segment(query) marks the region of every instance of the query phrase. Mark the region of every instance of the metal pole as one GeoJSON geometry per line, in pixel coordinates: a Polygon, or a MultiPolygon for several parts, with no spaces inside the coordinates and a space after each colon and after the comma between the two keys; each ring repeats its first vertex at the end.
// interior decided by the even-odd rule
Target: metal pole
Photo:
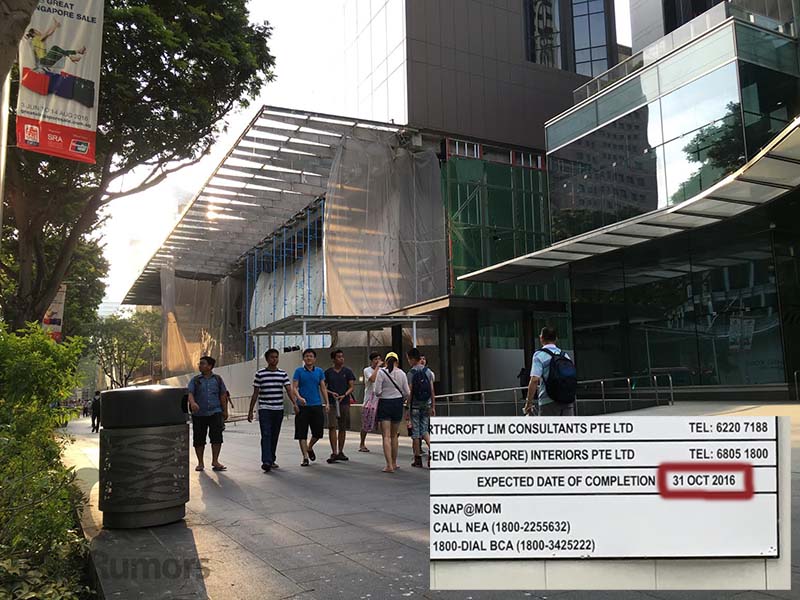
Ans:
{"type": "Polygon", "coordinates": [[[307,336],[307,322],[303,319],[302,326],[302,334],[303,342],[305,345],[306,350],[309,346],[309,342],[307,336]]]}
{"type": "Polygon", "coordinates": [[[417,348],[417,322],[413,320],[412,325],[412,343],[413,347],[417,348]]]}
{"type": "Polygon", "coordinates": [[[9,72],[4,79],[0,93],[0,241],[2,238],[3,204],[5,185],[5,175],[7,160],[7,142],[9,119],[11,78],[9,72]]]}
{"type": "Polygon", "coordinates": [[[606,404],[605,391],[604,380],[600,380],[601,390],[601,394],[603,410],[603,414],[606,414],[606,404]]]}
{"type": "Polygon", "coordinates": [[[481,399],[483,416],[485,417],[486,415],[485,394],[484,392],[481,392],[481,399]]]}

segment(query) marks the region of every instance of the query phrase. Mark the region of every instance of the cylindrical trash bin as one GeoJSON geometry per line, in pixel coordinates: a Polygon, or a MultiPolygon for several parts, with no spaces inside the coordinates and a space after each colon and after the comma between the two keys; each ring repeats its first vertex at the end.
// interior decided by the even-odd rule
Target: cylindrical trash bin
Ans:
{"type": "Polygon", "coordinates": [[[185,515],[185,504],[189,498],[189,428],[187,420],[187,390],[183,388],[160,386],[143,386],[104,391],[101,397],[100,465],[99,481],[100,485],[99,508],[103,513],[103,526],[110,528],[135,528],[167,524],[182,519],[185,515]]]}

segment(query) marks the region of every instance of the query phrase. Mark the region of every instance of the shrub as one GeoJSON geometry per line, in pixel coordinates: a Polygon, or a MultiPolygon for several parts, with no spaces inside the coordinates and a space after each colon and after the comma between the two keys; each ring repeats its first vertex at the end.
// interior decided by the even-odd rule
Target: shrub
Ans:
{"type": "Polygon", "coordinates": [[[77,519],[84,502],[83,495],[74,483],[75,472],[62,466],[61,455],[66,440],[56,430],[57,425],[65,421],[71,411],[59,406],[77,386],[76,368],[83,346],[82,341],[74,339],[57,345],[36,325],[12,335],[0,322],[0,599],[49,598],[70,599],[84,597],[89,591],[83,584],[86,544],[77,528],[77,519]]]}

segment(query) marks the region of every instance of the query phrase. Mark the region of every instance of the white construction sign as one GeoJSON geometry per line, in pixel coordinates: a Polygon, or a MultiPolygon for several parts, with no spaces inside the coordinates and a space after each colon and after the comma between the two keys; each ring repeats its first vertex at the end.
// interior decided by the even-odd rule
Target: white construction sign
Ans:
{"type": "Polygon", "coordinates": [[[467,559],[578,558],[691,558],[778,557],[778,429],[776,417],[687,417],[455,418],[439,417],[431,419],[430,560],[467,559]]]}

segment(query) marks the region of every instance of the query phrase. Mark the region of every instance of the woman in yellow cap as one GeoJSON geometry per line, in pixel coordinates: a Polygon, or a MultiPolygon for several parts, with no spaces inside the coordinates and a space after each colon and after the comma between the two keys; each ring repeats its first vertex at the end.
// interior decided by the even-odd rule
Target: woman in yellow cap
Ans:
{"type": "Polygon", "coordinates": [[[377,414],[377,419],[380,425],[383,441],[383,447],[386,465],[382,472],[391,473],[399,468],[397,463],[398,449],[398,433],[400,424],[403,419],[404,403],[410,396],[410,391],[406,374],[398,367],[399,359],[397,353],[391,352],[385,356],[386,367],[381,369],[376,379],[373,391],[374,395],[379,399],[377,414]]]}

